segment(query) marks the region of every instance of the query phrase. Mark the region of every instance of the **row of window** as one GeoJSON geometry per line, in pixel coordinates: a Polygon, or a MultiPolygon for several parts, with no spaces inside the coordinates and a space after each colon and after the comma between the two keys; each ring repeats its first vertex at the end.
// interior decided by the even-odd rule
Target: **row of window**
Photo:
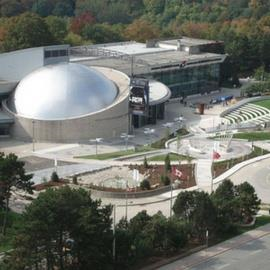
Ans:
{"type": "Polygon", "coordinates": [[[151,74],[153,78],[164,83],[171,89],[172,93],[172,97],[178,97],[207,92],[217,89],[219,80],[220,72],[220,68],[219,64],[212,64],[214,65],[209,65],[193,67],[192,68],[169,70],[151,74]]]}
{"type": "Polygon", "coordinates": [[[64,49],[65,50],[48,50],[44,51],[44,56],[45,60],[47,58],[57,57],[61,57],[68,56],[68,50],[64,49]]]}

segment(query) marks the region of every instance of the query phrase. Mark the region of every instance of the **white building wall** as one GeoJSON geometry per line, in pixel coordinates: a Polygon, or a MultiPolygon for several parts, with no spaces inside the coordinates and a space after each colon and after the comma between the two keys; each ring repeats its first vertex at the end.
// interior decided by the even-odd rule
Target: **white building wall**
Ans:
{"type": "Polygon", "coordinates": [[[44,61],[43,55],[44,57],[44,50],[42,46],[38,48],[34,48],[22,50],[15,51],[7,53],[0,54],[0,79],[4,80],[15,81],[19,81],[28,74],[38,68],[43,66],[44,61]]]}

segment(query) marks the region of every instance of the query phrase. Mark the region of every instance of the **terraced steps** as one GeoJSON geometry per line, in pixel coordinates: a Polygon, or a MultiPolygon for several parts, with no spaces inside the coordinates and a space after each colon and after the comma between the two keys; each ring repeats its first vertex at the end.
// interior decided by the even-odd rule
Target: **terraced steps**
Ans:
{"type": "Polygon", "coordinates": [[[248,103],[232,111],[223,117],[224,120],[227,121],[232,124],[240,123],[250,123],[250,122],[258,124],[263,124],[267,122],[270,122],[270,110],[266,108],[256,105],[257,104],[248,103]]]}

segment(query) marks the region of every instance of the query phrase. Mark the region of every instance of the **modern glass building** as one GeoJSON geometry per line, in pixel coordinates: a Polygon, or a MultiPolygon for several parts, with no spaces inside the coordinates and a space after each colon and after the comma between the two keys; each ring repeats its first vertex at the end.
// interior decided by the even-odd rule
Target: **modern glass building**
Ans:
{"type": "Polygon", "coordinates": [[[219,53],[223,51],[223,43],[218,41],[195,39],[184,37],[179,39],[165,40],[163,41],[157,40],[146,43],[129,42],[105,44],[71,48],[71,61],[80,62],[86,65],[93,65],[110,67],[121,71],[132,77],[132,76],[160,81],[169,87],[172,93],[171,98],[179,98],[191,95],[208,93],[215,90],[218,90],[220,82],[220,73],[221,63],[225,60],[226,55],[219,53]]]}
{"type": "Polygon", "coordinates": [[[181,69],[177,69],[166,71],[166,70],[155,73],[144,75],[147,77],[151,77],[167,85],[170,89],[172,93],[171,98],[184,97],[191,95],[200,93],[202,94],[210,92],[215,90],[219,88],[220,68],[220,64],[212,64],[210,65],[197,66],[188,68],[181,69]]]}

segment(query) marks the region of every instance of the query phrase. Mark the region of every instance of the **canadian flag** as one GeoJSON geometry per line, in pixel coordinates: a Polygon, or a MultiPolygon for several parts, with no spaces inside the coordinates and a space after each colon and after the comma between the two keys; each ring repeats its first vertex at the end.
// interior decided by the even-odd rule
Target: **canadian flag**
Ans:
{"type": "Polygon", "coordinates": [[[213,158],[213,160],[218,159],[221,157],[220,155],[217,151],[213,150],[212,160],[213,158]]]}
{"type": "Polygon", "coordinates": [[[182,172],[175,167],[174,166],[173,172],[176,177],[181,178],[183,174],[182,172]]]}

